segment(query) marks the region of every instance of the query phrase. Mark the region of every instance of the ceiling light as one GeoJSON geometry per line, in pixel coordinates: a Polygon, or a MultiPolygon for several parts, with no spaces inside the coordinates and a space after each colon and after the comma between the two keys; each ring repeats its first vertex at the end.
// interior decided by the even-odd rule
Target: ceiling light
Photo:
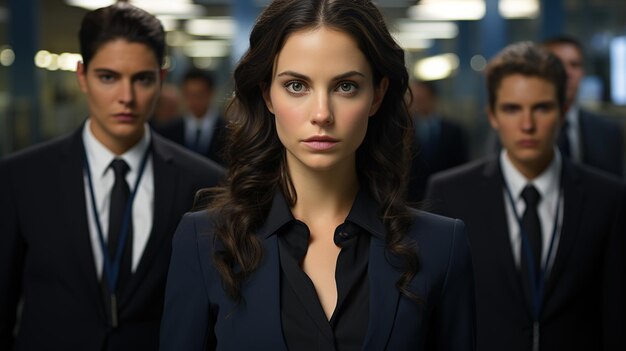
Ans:
{"type": "MultiPolygon", "coordinates": [[[[154,15],[195,16],[199,16],[204,14],[205,10],[204,6],[194,4],[189,0],[130,0],[129,3],[146,11],[154,15]]],[[[66,0],[67,4],[72,6],[81,7],[89,10],[93,10],[102,7],[111,5],[116,2],[112,0],[66,0]]]]}
{"type": "Polygon", "coordinates": [[[478,20],[484,17],[486,9],[484,0],[421,0],[418,5],[409,7],[407,11],[409,18],[416,20],[424,20],[428,21],[437,20],[478,20]]]}
{"type": "Polygon", "coordinates": [[[189,42],[185,45],[183,49],[185,54],[190,57],[224,57],[228,55],[229,51],[228,41],[218,40],[195,40],[189,42]]]}
{"type": "Polygon", "coordinates": [[[414,67],[414,75],[421,80],[427,81],[447,78],[458,68],[459,62],[458,56],[454,54],[444,54],[440,55],[434,56],[417,61],[414,67]]]}
{"type": "Polygon", "coordinates": [[[215,18],[207,18],[191,19],[186,22],[185,29],[189,34],[200,36],[208,36],[224,38],[231,38],[234,36],[235,28],[235,23],[233,19],[228,17],[217,17],[215,18]]]}
{"type": "Polygon", "coordinates": [[[397,23],[397,27],[402,34],[410,35],[415,38],[432,39],[451,39],[457,37],[458,33],[458,27],[455,23],[447,21],[435,22],[423,22],[402,20],[397,23]]]}
{"type": "Polygon", "coordinates": [[[502,17],[509,19],[534,18],[538,17],[540,10],[540,6],[537,0],[499,0],[499,11],[502,17]]]}
{"type": "Polygon", "coordinates": [[[401,33],[391,33],[394,38],[403,49],[411,51],[414,50],[421,50],[429,48],[433,45],[433,40],[423,38],[418,36],[414,36],[412,33],[399,32],[401,33]]]}

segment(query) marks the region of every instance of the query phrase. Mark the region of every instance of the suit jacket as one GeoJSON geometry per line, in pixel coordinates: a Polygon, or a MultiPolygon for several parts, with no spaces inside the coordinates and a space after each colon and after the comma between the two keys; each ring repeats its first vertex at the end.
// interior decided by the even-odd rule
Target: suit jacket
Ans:
{"type": "Polygon", "coordinates": [[[154,209],[152,231],[139,264],[123,294],[118,297],[119,315],[119,328],[113,329],[107,326],[107,317],[94,261],[89,233],[83,177],[83,149],[82,128],[72,135],[25,150],[0,162],[0,284],[0,350],[10,350],[13,343],[16,350],[157,350],[159,329],[166,277],[171,250],[171,238],[181,217],[191,207],[196,189],[215,185],[224,175],[221,167],[189,152],[153,133],[154,209]],[[24,297],[20,321],[16,322],[16,312],[19,298],[24,297]],[[19,329],[16,339],[12,335],[16,323],[19,329]]]}
{"type": "MultiPolygon", "coordinates": [[[[564,160],[563,165],[562,192],[564,201],[561,235],[552,269],[546,281],[543,306],[540,315],[540,350],[625,350],[625,278],[626,190],[624,184],[618,180],[585,167],[581,167],[564,160]]],[[[467,226],[473,260],[476,287],[477,331],[477,351],[496,350],[531,351],[532,316],[530,299],[524,292],[521,276],[514,262],[508,230],[500,164],[497,156],[481,160],[435,175],[429,184],[427,195],[434,212],[460,218],[467,226]]]]}
{"type": "MultiPolygon", "coordinates": [[[[473,282],[469,250],[462,222],[422,212],[416,212],[408,237],[417,242],[421,270],[410,283],[410,289],[423,299],[421,304],[400,295],[395,285],[402,272],[396,268],[400,261],[386,253],[384,236],[387,230],[374,212],[358,225],[372,232],[369,256],[368,272],[370,291],[369,323],[362,350],[474,350],[474,325],[473,282]]],[[[168,276],[165,307],[161,331],[161,350],[287,350],[281,324],[280,287],[280,263],[276,228],[266,224],[258,232],[264,247],[264,258],[253,274],[242,286],[243,303],[236,306],[223,289],[220,278],[212,259],[214,245],[212,220],[206,212],[189,213],[184,217],[174,237],[172,262],[168,276]]]]}
{"type": "MultiPolygon", "coordinates": [[[[227,135],[226,123],[224,119],[216,115],[217,120],[214,125],[213,134],[209,145],[207,149],[200,152],[200,154],[220,164],[225,165],[225,161],[222,154],[226,141],[226,133],[227,135]]],[[[173,141],[178,144],[184,146],[186,145],[185,136],[185,122],[184,117],[173,121],[161,127],[156,129],[157,132],[166,138],[173,141]]]]}
{"type": "Polygon", "coordinates": [[[581,142],[583,163],[611,173],[618,176],[624,176],[624,169],[626,161],[624,154],[625,150],[624,137],[624,128],[620,124],[605,117],[597,115],[582,109],[579,112],[579,119],[581,138],[581,142]]]}
{"type": "Polygon", "coordinates": [[[440,119],[440,126],[438,136],[433,138],[426,143],[416,139],[413,145],[413,158],[410,169],[408,189],[408,200],[414,203],[423,200],[428,179],[433,174],[462,164],[468,161],[468,147],[462,127],[450,121],[444,119],[440,119]]]}

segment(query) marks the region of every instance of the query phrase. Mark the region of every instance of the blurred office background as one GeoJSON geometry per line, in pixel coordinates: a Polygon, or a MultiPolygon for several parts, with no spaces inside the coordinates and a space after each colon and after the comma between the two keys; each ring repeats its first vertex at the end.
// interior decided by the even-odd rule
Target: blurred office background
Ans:
{"type": "MultiPolygon", "coordinates": [[[[585,65],[586,76],[580,90],[580,99],[588,108],[600,111],[624,123],[626,119],[626,0],[379,0],[375,3],[382,9],[397,40],[406,50],[407,68],[416,79],[436,81],[439,92],[439,105],[441,112],[466,127],[471,142],[470,155],[476,157],[482,155],[489,130],[485,114],[485,91],[482,73],[487,60],[509,43],[521,40],[538,41],[562,33],[578,38],[585,47],[587,58],[585,65]]],[[[80,60],[77,36],[80,21],[86,10],[108,5],[112,0],[0,0],[0,157],[25,147],[71,131],[85,119],[87,108],[75,78],[76,61],[80,60]]],[[[269,0],[134,0],[130,2],[155,14],[161,19],[167,32],[169,83],[176,84],[187,69],[193,66],[214,71],[219,85],[217,104],[224,105],[229,96],[231,87],[230,75],[237,60],[246,49],[248,33],[257,15],[269,0]]]]}

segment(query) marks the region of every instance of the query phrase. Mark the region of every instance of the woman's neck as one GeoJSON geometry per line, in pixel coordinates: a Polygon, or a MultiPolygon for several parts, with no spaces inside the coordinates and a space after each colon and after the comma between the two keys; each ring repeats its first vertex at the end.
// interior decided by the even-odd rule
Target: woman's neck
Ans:
{"type": "Polygon", "coordinates": [[[338,169],[322,171],[290,167],[290,175],[297,195],[297,199],[296,203],[292,209],[294,217],[309,225],[315,222],[324,222],[331,221],[337,225],[343,222],[347,216],[351,208],[359,188],[355,165],[349,165],[338,169]]]}

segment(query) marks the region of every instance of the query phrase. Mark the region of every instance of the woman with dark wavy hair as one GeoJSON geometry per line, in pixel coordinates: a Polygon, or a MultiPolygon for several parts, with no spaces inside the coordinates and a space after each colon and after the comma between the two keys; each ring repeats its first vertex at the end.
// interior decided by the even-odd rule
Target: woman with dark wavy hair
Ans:
{"type": "Polygon", "coordinates": [[[469,250],[462,222],[409,209],[403,196],[413,127],[404,101],[408,80],[403,51],[392,38],[378,9],[368,0],[274,0],[259,17],[250,35],[250,47],[234,71],[235,91],[230,111],[235,110],[227,153],[230,167],[227,182],[213,194],[208,210],[185,215],[175,235],[161,333],[162,350],[220,349],[224,350],[472,350],[474,346],[474,307],[473,280],[469,250]]]}

